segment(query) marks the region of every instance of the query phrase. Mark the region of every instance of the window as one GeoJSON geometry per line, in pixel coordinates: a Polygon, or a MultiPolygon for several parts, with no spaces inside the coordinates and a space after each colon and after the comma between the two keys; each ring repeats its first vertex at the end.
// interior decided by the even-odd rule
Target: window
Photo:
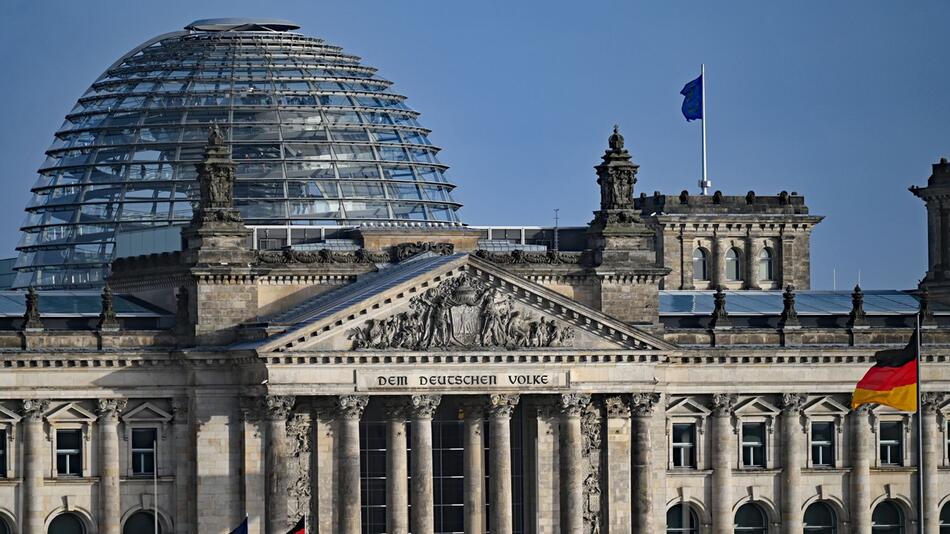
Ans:
{"type": "Polygon", "coordinates": [[[817,502],[810,505],[806,510],[804,516],[804,532],[810,534],[836,534],[836,517],[833,510],[826,504],[821,502],[817,502]]]}
{"type": "Polygon", "coordinates": [[[766,519],[764,513],[758,505],[752,503],[748,503],[740,507],[737,511],[735,517],[735,528],[734,532],[737,534],[767,534],[766,519]]]}
{"type": "Polygon", "coordinates": [[[709,280],[708,275],[708,252],[702,248],[698,248],[694,250],[692,258],[693,264],[693,280],[704,281],[709,280]]]}
{"type": "Polygon", "coordinates": [[[0,518],[0,534],[11,534],[12,531],[6,522],[1,516],[0,518]]]}
{"type": "Polygon", "coordinates": [[[903,521],[903,515],[899,507],[891,501],[883,501],[875,507],[872,513],[872,532],[875,534],[904,534],[903,521]]]}
{"type": "Polygon", "coordinates": [[[758,255],[758,276],[759,280],[768,281],[774,280],[773,261],[773,254],[770,248],[766,247],[761,250],[758,255]]]}
{"type": "Polygon", "coordinates": [[[880,464],[890,466],[899,466],[903,464],[902,448],[903,426],[902,422],[898,421],[881,421],[879,427],[880,464]]]}
{"type": "Polygon", "coordinates": [[[153,428],[148,429],[132,429],[132,474],[138,476],[155,474],[155,458],[157,438],[157,431],[153,428]]]}
{"type": "Polygon", "coordinates": [[[56,446],[57,472],[60,475],[71,476],[82,476],[82,432],[79,430],[57,430],[56,435],[56,446]]]}
{"type": "MultiPolygon", "coordinates": [[[[7,478],[7,437],[6,430],[0,428],[0,478],[7,478]]],[[[0,534],[3,534],[2,526],[0,528],[0,534]]]]}
{"type": "MultiPolygon", "coordinates": [[[[140,511],[133,514],[125,523],[122,530],[123,534],[156,534],[156,528],[155,517],[153,513],[144,511],[140,511]]],[[[157,533],[161,534],[161,527],[159,523],[157,533]]]]}
{"type": "MultiPolygon", "coordinates": [[[[365,417],[360,422],[360,446],[361,450],[360,459],[361,483],[361,512],[363,532],[372,534],[386,532],[386,490],[387,436],[386,423],[381,421],[368,421],[365,417]]],[[[407,438],[407,444],[411,443],[409,434],[410,428],[406,424],[407,438]]],[[[399,454],[408,454],[404,450],[399,454]]]]}
{"type": "Polygon", "coordinates": [[[940,527],[939,534],[950,534],[950,503],[946,503],[942,508],[939,517],[939,523],[940,527]]]}
{"type": "Polygon", "coordinates": [[[696,454],[695,447],[696,437],[695,424],[689,423],[685,424],[672,424],[672,464],[674,468],[696,468],[696,454]]]}
{"type": "Polygon", "coordinates": [[[70,513],[66,513],[58,516],[51,522],[48,530],[48,534],[85,534],[85,529],[83,523],[75,514],[70,513]]]}
{"type": "Polygon", "coordinates": [[[831,468],[835,466],[834,449],[834,422],[813,422],[811,425],[811,462],[813,467],[826,468],[831,468]]]}
{"type": "Polygon", "coordinates": [[[696,514],[691,507],[680,504],[674,506],[667,511],[667,534],[697,534],[699,522],[696,514]]]}
{"type": "Polygon", "coordinates": [[[751,468],[762,468],[766,467],[765,456],[766,452],[765,439],[765,423],[757,422],[759,423],[742,423],[742,463],[744,467],[751,468]]]}
{"type": "Polygon", "coordinates": [[[725,265],[726,273],[725,273],[727,281],[738,281],[742,280],[741,272],[742,272],[741,268],[740,253],[736,248],[730,248],[727,252],[725,258],[725,265]]]}

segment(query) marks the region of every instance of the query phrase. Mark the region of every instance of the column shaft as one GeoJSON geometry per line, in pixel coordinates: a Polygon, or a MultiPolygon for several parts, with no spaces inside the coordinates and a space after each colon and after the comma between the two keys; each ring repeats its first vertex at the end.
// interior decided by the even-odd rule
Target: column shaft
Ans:
{"type": "MultiPolygon", "coordinates": [[[[99,465],[100,511],[99,530],[100,534],[119,534],[121,510],[119,480],[119,454],[118,413],[125,409],[126,400],[110,399],[103,399],[98,401],[99,453],[99,465]]],[[[157,468],[157,458],[154,466],[157,468]]]]}
{"type": "MultiPolygon", "coordinates": [[[[186,534],[193,532],[193,521],[190,504],[194,502],[194,497],[192,492],[191,475],[193,466],[189,458],[189,453],[178,457],[174,463],[175,483],[175,506],[176,522],[181,531],[186,534]]],[[[189,449],[190,439],[188,416],[189,410],[188,398],[175,398],[172,403],[173,419],[173,437],[176,451],[184,451],[189,449]]]]}
{"type": "Polygon", "coordinates": [[[510,433],[510,417],[519,399],[518,395],[491,395],[489,424],[490,432],[490,449],[489,453],[490,461],[490,518],[489,527],[492,534],[511,534],[513,529],[512,504],[512,493],[511,489],[512,477],[510,433]]]}
{"type": "MultiPolygon", "coordinates": [[[[923,410],[922,419],[922,445],[923,465],[919,475],[923,477],[924,494],[923,505],[923,511],[924,533],[936,533],[940,531],[939,504],[942,495],[938,480],[938,470],[942,448],[940,443],[941,435],[937,415],[937,409],[948,399],[946,394],[930,392],[921,393],[921,402],[923,410]]],[[[921,463],[918,459],[918,467],[921,468],[921,463]]]]}
{"type": "Polygon", "coordinates": [[[407,442],[405,424],[405,410],[390,412],[387,422],[387,532],[394,534],[409,534],[408,501],[408,493],[407,442]]]}
{"type": "Polygon", "coordinates": [[[783,412],[781,418],[781,434],[783,457],[782,473],[781,504],[782,534],[801,534],[803,527],[801,493],[801,481],[802,455],[804,451],[804,433],[801,426],[801,409],[804,404],[805,396],[796,394],[784,394],[783,399],[783,412]]]}
{"type": "Polygon", "coordinates": [[[647,415],[638,415],[633,418],[633,476],[634,486],[633,490],[634,502],[633,532],[652,532],[653,504],[654,487],[652,477],[652,465],[651,458],[652,452],[651,417],[647,415]]]}
{"type": "Polygon", "coordinates": [[[733,534],[732,491],[732,461],[735,450],[731,420],[731,411],[736,399],[735,395],[714,395],[715,412],[712,418],[712,437],[713,441],[712,454],[712,534],[733,534]]]}
{"type": "Polygon", "coordinates": [[[432,441],[432,419],[441,397],[437,395],[417,395],[412,397],[411,415],[412,433],[412,477],[411,488],[413,500],[410,517],[413,534],[432,534],[434,530],[433,464],[432,441]]]}
{"type": "Polygon", "coordinates": [[[868,416],[869,412],[867,404],[851,412],[852,434],[852,442],[851,459],[852,467],[850,477],[852,528],[852,534],[871,534],[871,522],[870,469],[872,446],[872,439],[868,416]]]}
{"type": "Polygon", "coordinates": [[[338,500],[340,524],[338,532],[342,534],[361,534],[361,496],[359,422],[368,400],[366,396],[344,396],[339,399],[340,408],[338,456],[339,460],[339,493],[338,500]]]}
{"type": "Polygon", "coordinates": [[[45,510],[43,505],[42,490],[44,476],[43,472],[45,440],[43,429],[43,414],[49,407],[49,400],[31,400],[24,400],[22,409],[24,434],[23,487],[23,517],[22,522],[24,534],[40,533],[45,532],[44,523],[45,510]]]}
{"type": "Polygon", "coordinates": [[[286,455],[286,421],[282,419],[269,418],[266,423],[265,482],[266,493],[265,498],[266,530],[267,534],[278,534],[284,532],[287,527],[287,489],[283,483],[282,460],[286,455]]]}
{"type": "Polygon", "coordinates": [[[484,444],[482,431],[484,423],[483,414],[484,410],[483,406],[471,404],[464,407],[464,454],[463,458],[464,490],[464,528],[466,534],[484,534],[484,498],[483,494],[484,480],[484,444]]]}
{"type": "Polygon", "coordinates": [[[559,441],[560,507],[560,533],[565,534],[583,534],[584,498],[583,482],[584,478],[583,453],[583,441],[581,423],[581,414],[590,401],[590,395],[574,394],[561,395],[560,403],[561,413],[558,435],[559,441]]]}

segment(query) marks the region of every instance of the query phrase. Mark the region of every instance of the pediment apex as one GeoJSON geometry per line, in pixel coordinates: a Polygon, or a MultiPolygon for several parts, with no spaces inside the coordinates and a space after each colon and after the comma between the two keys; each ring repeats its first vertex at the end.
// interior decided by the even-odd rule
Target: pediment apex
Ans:
{"type": "Polygon", "coordinates": [[[804,413],[808,415],[819,414],[845,415],[850,411],[847,407],[834,400],[834,398],[830,396],[824,396],[813,400],[803,409],[804,413]]]}
{"type": "Polygon", "coordinates": [[[707,417],[711,412],[711,410],[689,397],[685,397],[676,400],[667,406],[666,413],[668,415],[681,415],[698,416],[707,417]]]}
{"type": "Polygon", "coordinates": [[[78,404],[74,402],[70,402],[60,407],[49,413],[45,418],[49,421],[68,421],[91,422],[97,419],[95,415],[83,408],[78,404]]]}
{"type": "Polygon", "coordinates": [[[172,420],[172,415],[149,402],[144,402],[121,416],[122,422],[167,422],[172,420]]]}
{"type": "Polygon", "coordinates": [[[745,399],[739,403],[735,409],[735,413],[746,415],[756,414],[759,415],[777,415],[782,411],[762,397],[752,397],[754,398],[745,399]]]}
{"type": "Polygon", "coordinates": [[[892,407],[881,404],[876,404],[869,410],[876,415],[905,415],[913,412],[900,411],[892,407]]]}
{"type": "Polygon", "coordinates": [[[2,405],[0,405],[0,423],[16,423],[22,418],[13,411],[6,408],[2,405]]]}

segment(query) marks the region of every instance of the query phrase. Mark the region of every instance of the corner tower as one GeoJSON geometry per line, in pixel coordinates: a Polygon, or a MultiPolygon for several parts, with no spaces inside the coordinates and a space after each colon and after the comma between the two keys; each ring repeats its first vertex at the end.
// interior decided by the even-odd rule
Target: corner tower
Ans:
{"type": "Polygon", "coordinates": [[[916,196],[925,202],[927,210],[928,245],[928,262],[926,275],[920,284],[920,289],[926,289],[935,300],[945,302],[950,301],[950,162],[944,157],[932,166],[932,172],[925,187],[912,186],[908,189],[916,196]]]}

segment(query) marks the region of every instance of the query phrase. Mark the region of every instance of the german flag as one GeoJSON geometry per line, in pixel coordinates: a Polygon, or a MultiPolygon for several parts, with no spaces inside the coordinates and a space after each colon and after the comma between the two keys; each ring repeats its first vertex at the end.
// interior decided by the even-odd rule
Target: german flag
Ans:
{"type": "Polygon", "coordinates": [[[305,523],[306,516],[301,517],[297,524],[290,530],[289,530],[287,534],[306,534],[306,521],[305,523]]]}
{"type": "Polygon", "coordinates": [[[875,353],[875,363],[858,383],[852,397],[851,407],[854,409],[863,404],[876,403],[889,406],[901,411],[915,412],[917,408],[917,334],[916,329],[907,346],[901,349],[889,349],[875,353]]]}

